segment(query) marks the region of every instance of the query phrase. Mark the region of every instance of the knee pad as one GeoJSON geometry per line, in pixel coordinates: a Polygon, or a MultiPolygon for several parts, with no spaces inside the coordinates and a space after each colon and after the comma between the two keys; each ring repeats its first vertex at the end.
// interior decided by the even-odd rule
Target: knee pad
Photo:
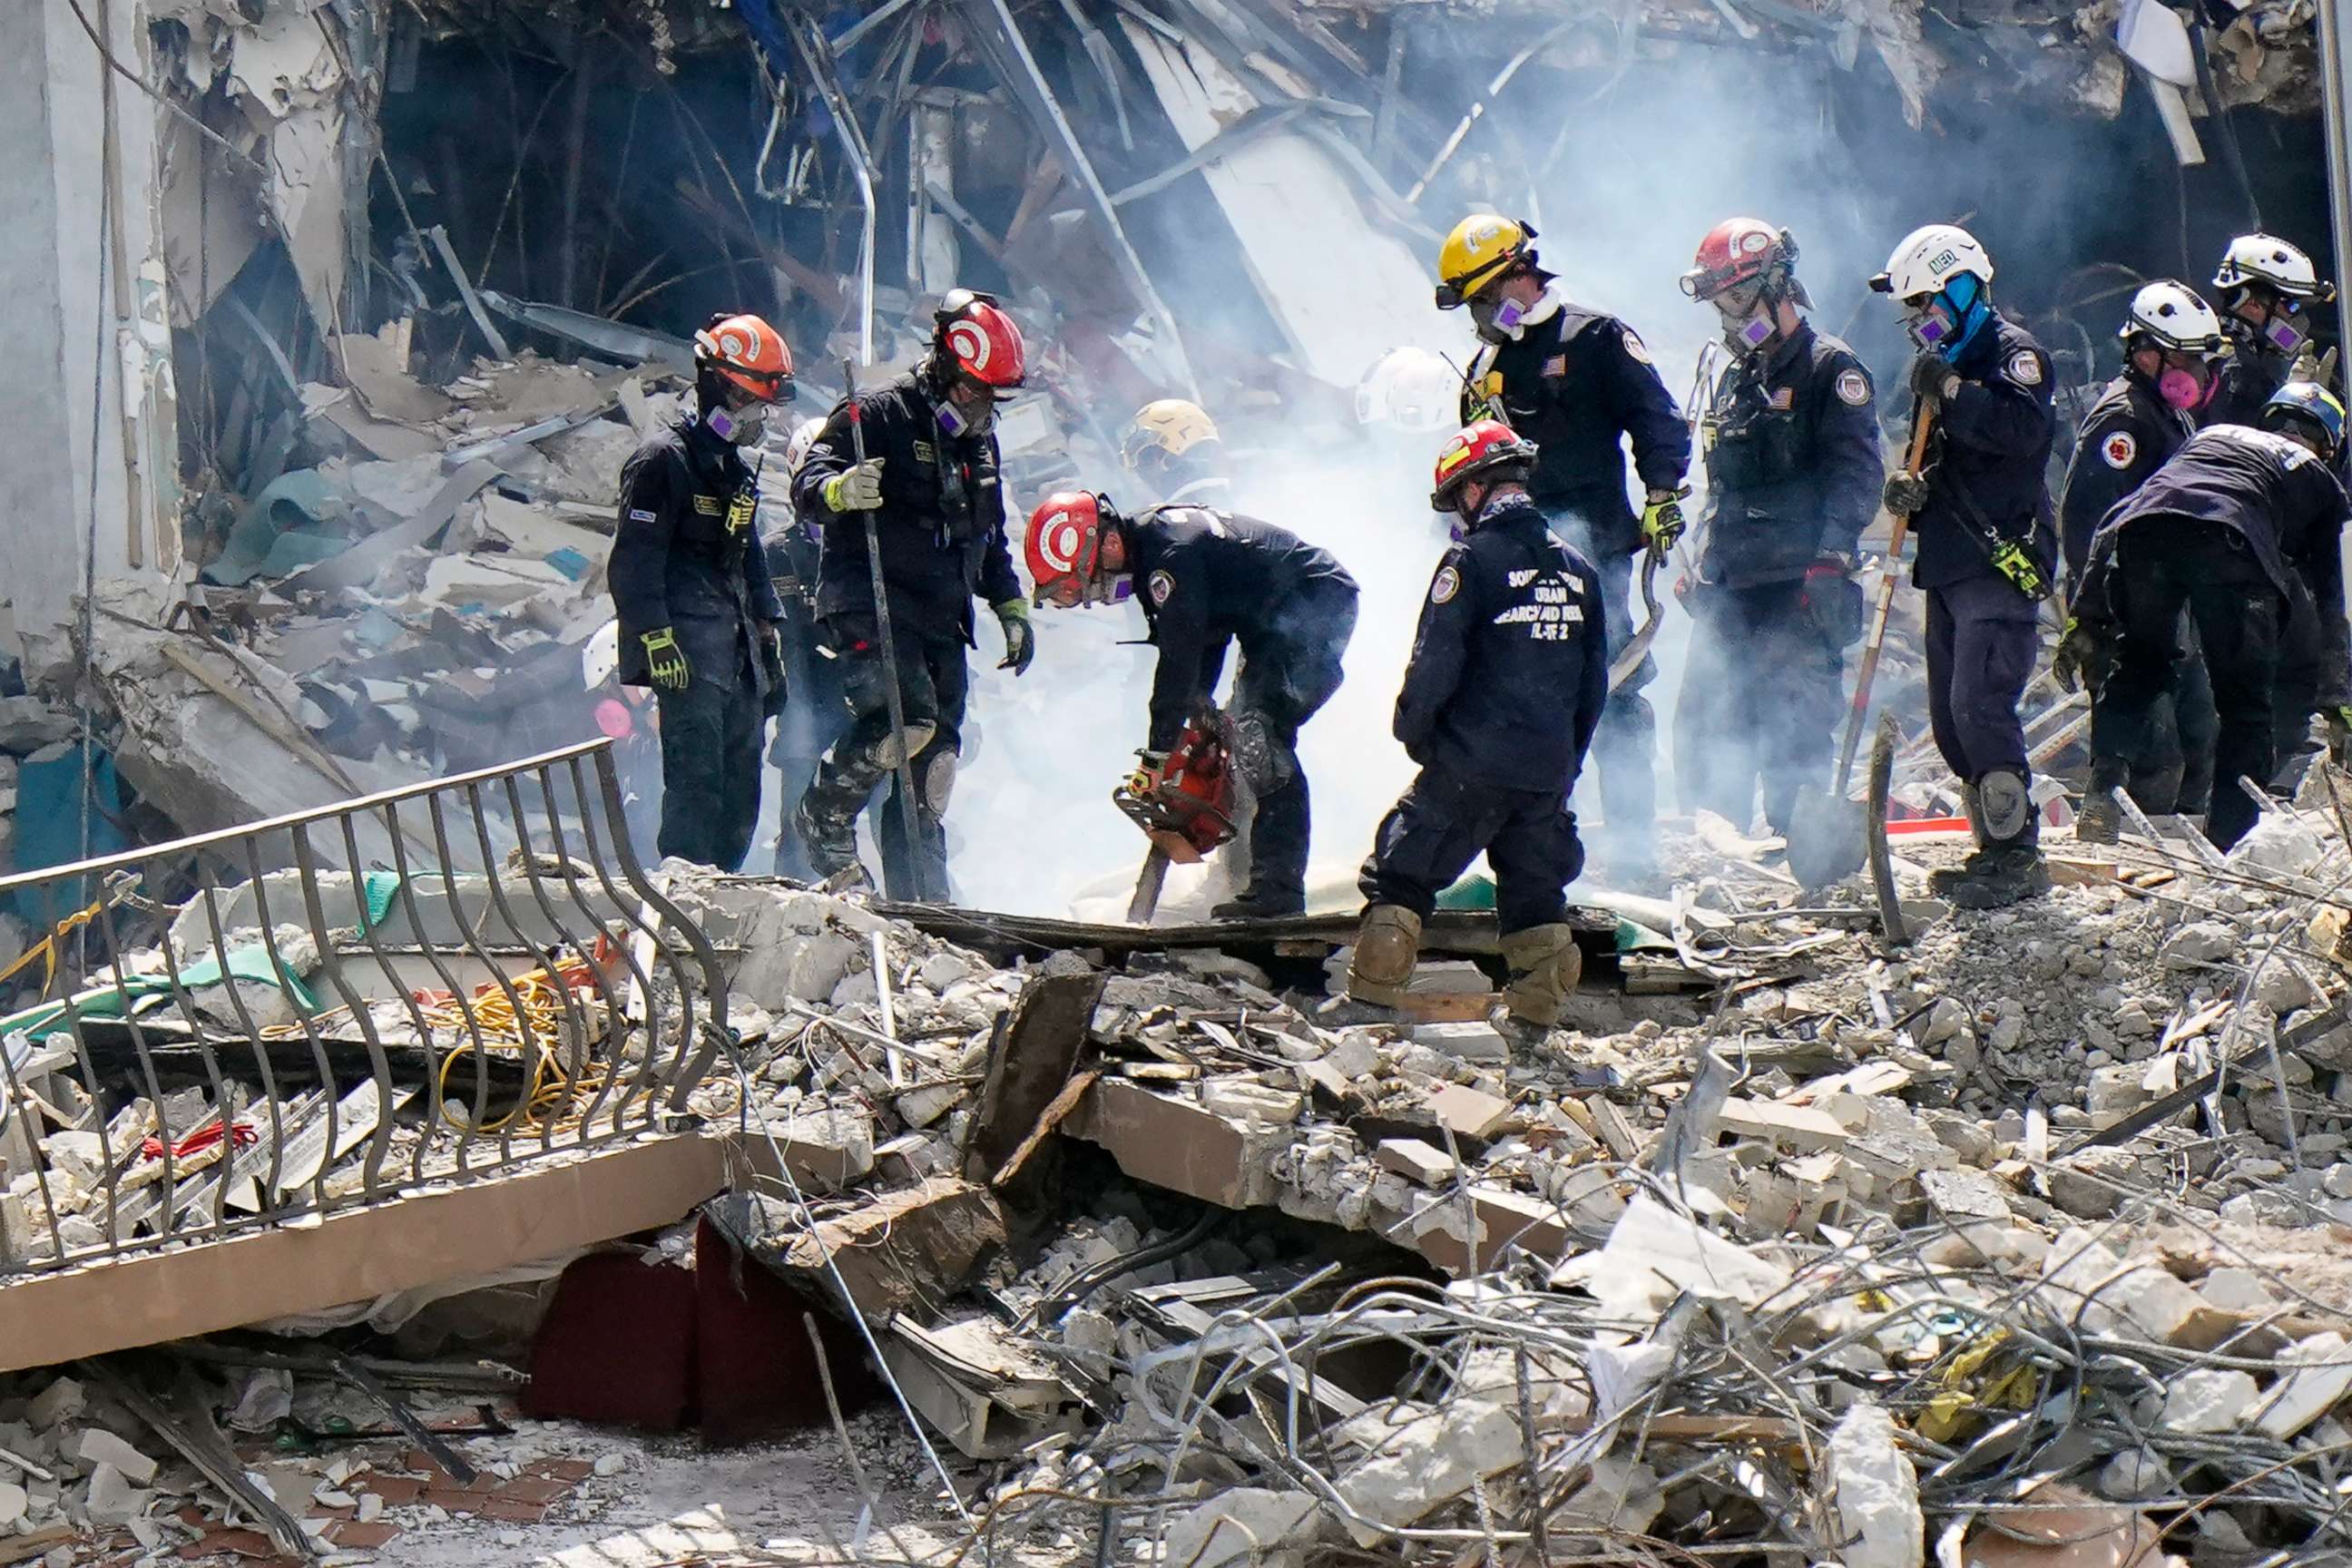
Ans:
{"type": "Polygon", "coordinates": [[[921,808],[934,819],[943,817],[952,793],[959,767],[959,756],[953,750],[943,748],[935,751],[917,773],[916,783],[921,808]]]}
{"type": "Polygon", "coordinates": [[[2033,808],[2026,779],[2021,773],[2004,768],[1985,773],[1977,782],[1976,792],[1982,834],[1989,842],[2005,843],[2021,837],[2032,824],[2033,808]]]}
{"type": "Polygon", "coordinates": [[[1286,785],[1297,773],[1297,757],[1270,720],[1263,713],[1248,712],[1237,717],[1233,727],[1235,760],[1244,776],[1254,791],[1261,795],[1286,785]]]}
{"type": "Polygon", "coordinates": [[[871,743],[869,754],[874,762],[884,768],[894,768],[903,760],[910,760],[929,745],[935,733],[935,726],[927,722],[908,721],[904,728],[905,752],[900,752],[896,736],[887,730],[871,743]]]}
{"type": "Polygon", "coordinates": [[[1378,903],[1365,910],[1349,967],[1348,993],[1352,1000],[1391,1006],[1402,1003],[1415,966],[1423,923],[1420,916],[1400,906],[1378,903]]]}

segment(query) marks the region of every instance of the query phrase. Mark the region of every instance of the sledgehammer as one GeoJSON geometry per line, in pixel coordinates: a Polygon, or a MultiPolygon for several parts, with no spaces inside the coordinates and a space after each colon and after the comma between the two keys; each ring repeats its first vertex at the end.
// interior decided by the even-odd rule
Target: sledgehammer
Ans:
{"type": "MultiPolygon", "coordinates": [[[[1847,796],[1851,776],[1890,616],[1901,552],[1910,521],[1906,513],[1893,515],[1889,548],[1843,732],[1832,791],[1825,795],[1810,785],[1801,789],[1792,809],[1787,845],[1788,868],[1807,889],[1827,886],[1862,868],[1866,857],[1864,806],[1847,796]]],[[[1922,403],[1916,414],[1905,465],[1906,472],[1918,473],[1933,426],[1933,405],[1922,403]]]]}

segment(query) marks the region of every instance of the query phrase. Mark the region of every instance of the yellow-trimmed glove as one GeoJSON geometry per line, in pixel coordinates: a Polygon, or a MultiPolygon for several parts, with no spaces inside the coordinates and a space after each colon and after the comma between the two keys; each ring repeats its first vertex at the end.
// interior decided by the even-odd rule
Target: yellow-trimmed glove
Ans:
{"type": "Polygon", "coordinates": [[[877,510],[882,505],[881,473],[885,458],[870,458],[824,481],[819,492],[826,506],[835,513],[877,510]]]}
{"type": "Polygon", "coordinates": [[[663,626],[641,633],[641,642],[647,657],[649,677],[656,688],[681,692],[689,685],[690,670],[688,661],[677,644],[672,627],[663,626]]]}
{"type": "Polygon", "coordinates": [[[2071,693],[2086,684],[2095,697],[2108,672],[2111,652],[2105,626],[2097,623],[2085,623],[2078,617],[2069,616],[2053,657],[2052,674],[2064,690],[2071,693]]]}
{"type": "Polygon", "coordinates": [[[1653,548],[1662,552],[1671,550],[1685,530],[1686,521],[1679,501],[1691,493],[1691,487],[1685,485],[1674,490],[1652,489],[1647,491],[1645,506],[1641,520],[1641,530],[1643,537],[1653,548]]]}
{"type": "Polygon", "coordinates": [[[1011,668],[1017,677],[1024,673],[1034,661],[1035,650],[1035,637],[1026,599],[1015,597],[996,604],[992,606],[999,621],[1005,641],[1005,658],[995,667],[1000,669],[1011,668]]]}

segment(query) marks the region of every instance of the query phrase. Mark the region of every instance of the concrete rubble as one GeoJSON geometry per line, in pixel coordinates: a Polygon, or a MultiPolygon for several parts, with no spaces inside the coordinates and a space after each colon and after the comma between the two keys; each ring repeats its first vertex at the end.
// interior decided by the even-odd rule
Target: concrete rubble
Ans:
{"type": "MultiPolygon", "coordinates": [[[[1041,955],[1013,919],[964,946],[956,911],[897,912],[782,881],[662,868],[669,895],[721,954],[732,1040],[688,1098],[688,1121],[727,1132],[745,1164],[708,1220],[821,1317],[863,1329],[845,1352],[900,1391],[977,1527],[1055,1561],[1094,1552],[1212,1562],[1539,1552],[1656,1559],[1725,1545],[1881,1568],[1922,1559],[2046,1563],[2084,1533],[2157,1563],[2324,1562],[2347,1548],[2334,1458],[2352,1438],[2352,1272],[2341,1264],[2352,1054],[2339,951],[2346,847],[2320,779],[2263,837],[2274,847],[2222,861],[2138,836],[2073,869],[2048,901],[1987,920],[1948,914],[1894,949],[1846,908],[1696,880],[1657,918],[1707,991],[1637,989],[1638,921],[1592,942],[1570,1029],[1496,1062],[1439,1049],[1414,1025],[1325,1029],[1313,1014],[1344,921],[1274,940],[1206,930],[1128,933],[1126,948],[1041,955]],[[2263,998],[2265,975],[2301,980],[2284,1014],[2263,998]]],[[[79,1371],[21,1374],[0,1404],[0,1538],[197,1544],[245,1517],[116,1387],[79,1371]]],[[[291,1519],[428,1529],[366,1466],[312,1479],[291,1519]]],[[[37,1147],[68,1220],[104,1224],[91,1136],[51,1125],[37,1147]]],[[[193,1128],[217,1107],[188,1094],[112,1109],[114,1122],[193,1128]]],[[[282,1406],[278,1385],[215,1383],[207,1415],[282,1406]]],[[[1462,994],[1489,987],[1470,921],[1433,933],[1462,947],[1462,994]]],[[[919,1464],[899,1479],[934,1526],[939,1473],[919,1464]]],[[[390,1110],[404,1151],[434,1135],[405,1100],[390,1110]]],[[[16,1178],[7,1234],[41,1243],[16,1178]]],[[[468,1453],[532,1474],[488,1434],[468,1453]]]]}

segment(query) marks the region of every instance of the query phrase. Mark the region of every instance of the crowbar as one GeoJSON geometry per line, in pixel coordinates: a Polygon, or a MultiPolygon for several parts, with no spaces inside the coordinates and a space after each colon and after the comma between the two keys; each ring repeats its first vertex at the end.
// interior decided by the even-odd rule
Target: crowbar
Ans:
{"type": "Polygon", "coordinates": [[[1608,687],[1612,693],[1623,685],[1643,664],[1663,624],[1663,609],[1655,589],[1655,580],[1665,552],[1654,542],[1646,551],[1640,577],[1640,590],[1646,617],[1641,627],[1634,632],[1610,664],[1608,687]]]}

